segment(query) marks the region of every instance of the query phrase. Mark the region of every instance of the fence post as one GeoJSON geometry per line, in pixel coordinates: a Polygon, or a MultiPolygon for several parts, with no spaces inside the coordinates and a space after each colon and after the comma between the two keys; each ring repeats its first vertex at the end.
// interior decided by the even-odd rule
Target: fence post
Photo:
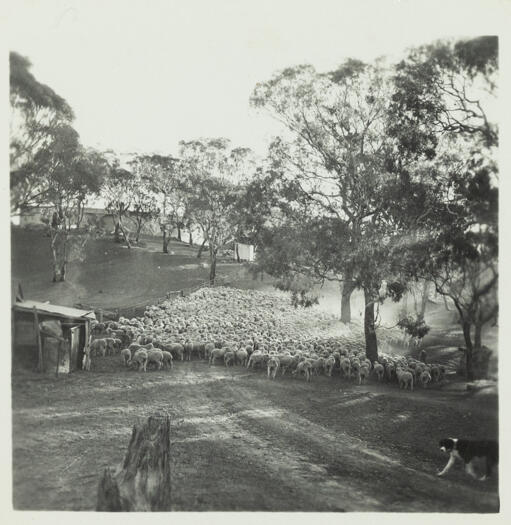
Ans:
{"type": "Polygon", "coordinates": [[[38,363],[37,368],[38,372],[43,372],[43,364],[42,345],[41,336],[39,326],[37,309],[34,305],[33,309],[34,315],[34,325],[36,337],[36,341],[38,348],[38,363]]]}

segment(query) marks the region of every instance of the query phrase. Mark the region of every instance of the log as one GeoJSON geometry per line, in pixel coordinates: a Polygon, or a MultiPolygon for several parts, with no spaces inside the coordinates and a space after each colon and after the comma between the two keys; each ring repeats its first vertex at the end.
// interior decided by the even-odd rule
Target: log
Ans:
{"type": "Polygon", "coordinates": [[[110,512],[170,511],[171,497],[170,458],[170,419],[168,415],[150,416],[143,426],[134,426],[127,453],[123,462],[116,470],[109,468],[105,469],[99,484],[96,510],[110,512]]]}

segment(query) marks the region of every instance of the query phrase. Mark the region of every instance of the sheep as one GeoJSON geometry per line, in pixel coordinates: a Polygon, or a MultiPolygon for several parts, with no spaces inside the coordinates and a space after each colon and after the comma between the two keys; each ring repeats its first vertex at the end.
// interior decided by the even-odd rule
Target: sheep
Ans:
{"type": "Polygon", "coordinates": [[[394,364],[392,363],[387,363],[385,366],[385,375],[387,379],[387,381],[391,382],[397,374],[396,373],[396,368],[394,364]]]}
{"type": "Polygon", "coordinates": [[[205,352],[205,344],[203,343],[193,343],[192,346],[192,354],[196,355],[198,359],[202,359],[205,352]]]}
{"type": "Polygon", "coordinates": [[[129,367],[130,366],[134,363],[138,364],[137,365],[137,369],[140,370],[146,371],[146,367],[148,358],[147,350],[142,350],[137,350],[132,356],[131,360],[127,363],[129,367]]]}
{"type": "Polygon", "coordinates": [[[131,350],[128,348],[124,348],[126,349],[121,350],[120,354],[125,366],[128,366],[128,362],[131,361],[131,350]]]}
{"type": "MultiPolygon", "coordinates": [[[[313,333],[308,333],[310,328],[301,325],[301,320],[310,321],[310,314],[290,309],[283,299],[267,296],[260,292],[235,290],[221,287],[213,289],[202,289],[184,298],[180,298],[147,308],[143,317],[139,319],[120,318],[117,324],[108,323],[109,336],[122,340],[122,348],[128,347],[132,355],[138,350],[149,350],[149,345],[170,353],[174,359],[192,360],[196,354],[201,359],[206,359],[212,366],[220,356],[224,363],[244,366],[248,368],[261,366],[268,372],[268,362],[277,357],[283,375],[290,370],[295,370],[301,361],[299,375],[305,374],[307,381],[311,381],[311,373],[324,373],[331,377],[338,365],[341,377],[354,377],[361,385],[373,372],[380,382],[383,378],[396,383],[396,367],[400,367],[400,373],[413,371],[414,381],[418,359],[391,357],[381,353],[377,361],[371,363],[365,356],[363,343],[358,329],[333,337],[320,336],[320,322],[330,317],[317,314],[318,326],[313,328],[313,333]],[[216,346],[221,351],[211,355],[216,346]],[[139,346],[130,347],[134,340],[139,346]]],[[[443,375],[435,365],[430,371],[431,381],[437,381],[443,375]]],[[[394,334],[388,334],[386,340],[394,334]]],[[[271,368],[270,377],[274,374],[271,368]]]]}
{"type": "Polygon", "coordinates": [[[267,365],[267,374],[268,378],[275,379],[280,363],[279,358],[275,356],[273,356],[269,358],[267,365]]]}
{"type": "Polygon", "coordinates": [[[424,370],[421,374],[420,377],[420,381],[423,388],[426,388],[428,384],[429,383],[430,383],[432,378],[431,377],[430,373],[428,370],[424,370]]]}
{"type": "Polygon", "coordinates": [[[298,358],[297,356],[293,356],[288,353],[283,354],[279,355],[279,366],[281,370],[281,375],[284,375],[286,371],[290,368],[294,369],[298,362],[298,358]]]}
{"type": "Polygon", "coordinates": [[[242,348],[243,349],[240,349],[236,350],[235,354],[236,362],[242,366],[246,366],[249,356],[247,350],[242,348]]]}
{"type": "Polygon", "coordinates": [[[109,337],[104,339],[106,343],[106,355],[111,355],[115,353],[115,349],[116,343],[115,338],[109,337]]]}
{"type": "Polygon", "coordinates": [[[396,374],[398,381],[400,390],[401,389],[406,389],[408,385],[410,389],[412,392],[413,390],[414,379],[412,373],[408,371],[406,371],[398,367],[396,370],[396,374]]]}
{"type": "Polygon", "coordinates": [[[383,365],[377,362],[374,364],[373,371],[377,377],[379,382],[381,382],[383,379],[385,370],[383,365]]]}
{"type": "Polygon", "coordinates": [[[351,377],[354,378],[360,382],[360,370],[361,366],[359,361],[354,359],[351,363],[351,377]]]}
{"type": "Polygon", "coordinates": [[[340,362],[340,370],[341,376],[344,376],[349,378],[351,375],[351,363],[348,357],[343,357],[340,362]]]}
{"type": "Polygon", "coordinates": [[[330,377],[332,376],[332,372],[334,368],[336,363],[336,358],[332,355],[326,359],[324,363],[325,373],[330,377]]]}
{"type": "Polygon", "coordinates": [[[113,341],[112,349],[114,354],[120,351],[122,344],[122,340],[118,338],[114,338],[114,343],[113,341]]]}
{"type": "Polygon", "coordinates": [[[105,339],[95,339],[91,344],[90,346],[91,350],[91,354],[96,355],[100,355],[104,357],[106,355],[107,347],[107,340],[105,339]]]}
{"type": "Polygon", "coordinates": [[[135,342],[143,346],[149,343],[151,343],[153,342],[153,338],[150,336],[142,334],[141,336],[140,334],[135,342]]]}
{"type": "Polygon", "coordinates": [[[169,343],[165,344],[160,346],[162,346],[164,350],[169,351],[175,359],[179,358],[182,361],[184,361],[184,348],[182,344],[178,343],[169,343]]]}
{"type": "Polygon", "coordinates": [[[169,368],[172,369],[173,367],[173,358],[171,353],[167,351],[163,350],[162,352],[163,356],[163,364],[169,368]]]}
{"type": "Polygon", "coordinates": [[[162,350],[154,348],[153,349],[147,350],[147,361],[146,366],[151,363],[152,363],[156,364],[158,371],[159,369],[160,371],[163,366],[163,362],[164,358],[162,350]]]}
{"type": "Polygon", "coordinates": [[[190,361],[193,347],[193,345],[191,342],[187,342],[183,345],[184,349],[185,359],[186,361],[190,361]]]}
{"type": "Polygon", "coordinates": [[[210,354],[209,362],[209,366],[212,366],[217,358],[223,358],[225,353],[225,349],[223,348],[215,348],[210,354]]]}
{"type": "Polygon", "coordinates": [[[358,377],[359,381],[359,385],[363,383],[369,376],[370,374],[370,369],[365,362],[360,366],[358,377]]]}
{"type": "Polygon", "coordinates": [[[204,359],[209,360],[210,355],[211,353],[214,349],[215,348],[215,344],[212,342],[206,342],[204,346],[204,351],[203,355],[204,359]]]}
{"type": "Polygon", "coordinates": [[[320,357],[319,358],[313,359],[311,364],[311,368],[312,372],[316,375],[319,375],[319,371],[323,369],[324,369],[324,365],[325,361],[324,358],[320,357]]]}
{"type": "Polygon", "coordinates": [[[306,360],[299,362],[296,368],[292,373],[295,375],[297,374],[300,375],[303,373],[305,377],[307,382],[311,382],[311,363],[306,360]]]}
{"type": "Polygon", "coordinates": [[[224,354],[224,362],[226,367],[229,366],[231,366],[235,364],[235,352],[231,350],[227,350],[224,354]]]}
{"type": "Polygon", "coordinates": [[[264,364],[268,357],[259,350],[257,350],[252,353],[249,358],[247,364],[247,368],[252,368],[257,364],[261,363],[264,364]]]}

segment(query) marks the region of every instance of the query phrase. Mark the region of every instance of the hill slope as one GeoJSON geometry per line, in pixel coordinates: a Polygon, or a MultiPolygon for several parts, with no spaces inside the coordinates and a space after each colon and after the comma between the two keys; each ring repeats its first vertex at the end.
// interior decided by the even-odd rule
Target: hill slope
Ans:
{"type": "MultiPolygon", "coordinates": [[[[201,261],[197,260],[197,248],[175,241],[170,242],[169,250],[173,254],[162,254],[159,238],[145,238],[146,247],[128,249],[107,239],[98,239],[87,243],[84,260],[69,263],[66,283],[52,283],[51,255],[49,238],[40,232],[14,228],[11,232],[11,280],[13,290],[21,282],[25,297],[70,306],[79,303],[101,307],[106,309],[131,306],[163,297],[167,292],[193,287],[209,278],[209,268],[200,267],[199,262],[209,260],[205,252],[201,261]]],[[[253,280],[242,265],[225,261],[218,264],[218,275],[225,280],[234,281],[237,286],[245,288],[269,288],[271,283],[253,280]]]]}

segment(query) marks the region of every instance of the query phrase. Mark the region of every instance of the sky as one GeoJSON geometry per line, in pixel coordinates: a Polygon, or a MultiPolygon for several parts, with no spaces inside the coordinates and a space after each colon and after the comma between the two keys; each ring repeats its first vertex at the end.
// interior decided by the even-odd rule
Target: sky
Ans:
{"type": "Polygon", "coordinates": [[[249,106],[249,97],[256,83],[269,79],[278,69],[308,62],[321,71],[331,69],[348,57],[371,60],[381,55],[400,56],[408,47],[441,38],[496,33],[503,27],[502,13],[510,13],[510,3],[504,0],[464,1],[359,0],[355,1],[221,0],[166,0],[124,1],[108,0],[17,0],[9,5],[6,12],[9,48],[27,56],[33,64],[32,71],[38,80],[47,84],[68,101],[76,115],[75,126],[85,145],[123,152],[155,152],[177,155],[179,141],[203,137],[227,137],[237,146],[247,146],[263,156],[270,139],[279,132],[279,125],[268,115],[249,106]]]}

